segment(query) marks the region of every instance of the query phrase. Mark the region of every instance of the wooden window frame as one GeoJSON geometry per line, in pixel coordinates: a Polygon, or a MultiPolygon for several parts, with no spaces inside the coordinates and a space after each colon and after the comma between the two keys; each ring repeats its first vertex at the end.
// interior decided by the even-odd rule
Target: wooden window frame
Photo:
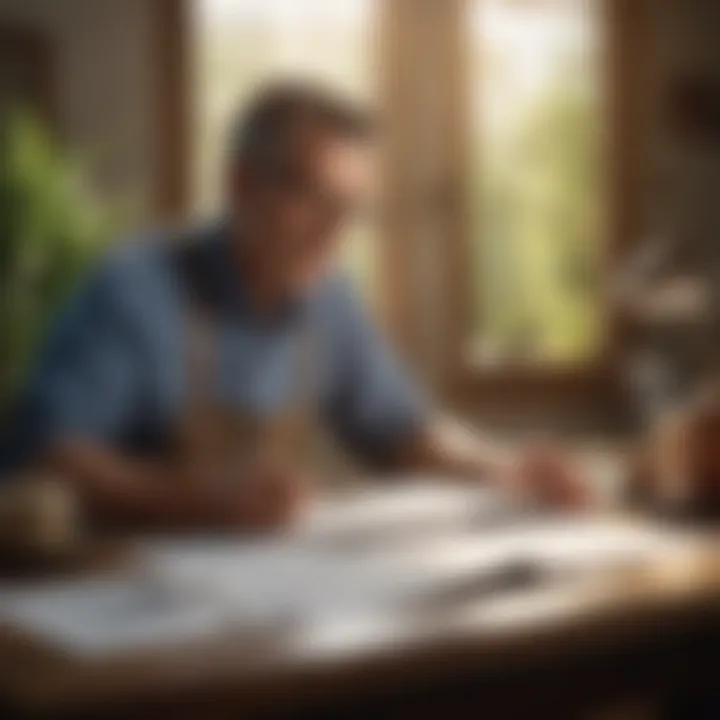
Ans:
{"type": "Polygon", "coordinates": [[[56,55],[54,43],[46,34],[29,26],[0,18],[0,45],[9,52],[16,52],[23,60],[27,68],[27,74],[30,85],[27,89],[28,95],[27,102],[53,132],[58,130],[58,117],[56,97],[56,86],[55,67],[56,55]]]}
{"type": "MultiPolygon", "coordinates": [[[[473,237],[465,200],[470,135],[468,46],[465,25],[468,0],[379,0],[380,54],[379,102],[388,120],[384,174],[387,191],[378,256],[378,284],[388,322],[399,343],[410,355],[418,346],[417,283],[413,281],[407,258],[413,254],[412,214],[419,201],[412,198],[402,145],[415,118],[414,98],[405,91],[413,73],[412,36],[421,3],[442,7],[442,28],[432,27],[433,32],[443,33],[449,67],[444,131],[449,135],[444,147],[446,175],[439,179],[434,197],[423,200],[436,203],[444,217],[445,235],[441,302],[443,306],[442,336],[434,339],[444,347],[438,386],[443,398],[459,405],[497,400],[527,402],[562,396],[569,401],[614,399],[619,391],[619,365],[623,354],[622,327],[605,300],[607,341],[600,355],[592,363],[564,368],[522,366],[483,370],[462,360],[471,325],[472,279],[467,271],[473,237]]],[[[606,119],[609,160],[605,178],[608,215],[604,272],[607,278],[638,232],[640,220],[639,172],[643,153],[640,102],[633,90],[642,80],[642,59],[649,0],[604,0],[606,119]]],[[[156,70],[155,142],[156,212],[160,218],[179,218],[190,208],[192,96],[189,75],[191,67],[190,0],[152,0],[156,70]]]]}
{"type": "Polygon", "coordinates": [[[151,13],[151,57],[153,61],[154,84],[153,163],[154,170],[153,197],[154,214],[163,221],[181,219],[190,208],[191,190],[192,104],[190,74],[192,60],[191,53],[190,0],[152,0],[150,7],[151,13]]]}
{"type": "MultiPolygon", "coordinates": [[[[592,360],[582,364],[565,366],[544,366],[520,365],[497,368],[481,368],[463,358],[472,325],[472,279],[467,271],[476,234],[471,226],[466,208],[456,210],[458,222],[448,235],[451,246],[445,286],[450,294],[445,344],[448,349],[446,395],[459,404],[475,404],[479,401],[531,403],[561,399],[566,402],[617,403],[621,392],[621,365],[623,354],[623,334],[620,319],[613,310],[608,297],[602,297],[606,338],[600,353],[592,360]]],[[[639,171],[642,157],[641,109],[634,88],[642,80],[642,55],[645,37],[647,1],[605,0],[602,10],[604,50],[603,82],[606,141],[604,180],[607,214],[602,273],[608,287],[617,262],[637,235],[640,223],[639,171]]],[[[462,21],[458,20],[457,91],[459,95],[455,112],[465,126],[460,129],[451,165],[454,175],[448,185],[463,188],[469,173],[467,150],[470,136],[468,97],[469,48],[462,21]]],[[[466,0],[456,0],[460,12],[467,12],[466,0]]]]}

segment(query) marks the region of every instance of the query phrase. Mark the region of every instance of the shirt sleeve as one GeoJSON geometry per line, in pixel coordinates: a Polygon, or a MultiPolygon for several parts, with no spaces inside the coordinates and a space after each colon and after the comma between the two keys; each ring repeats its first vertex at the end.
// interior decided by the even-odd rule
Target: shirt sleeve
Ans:
{"type": "Polygon", "coordinates": [[[410,376],[401,366],[387,342],[370,318],[354,292],[347,288],[342,300],[337,303],[339,327],[336,334],[337,379],[329,409],[329,424],[334,433],[346,448],[365,462],[375,466],[383,466],[389,463],[394,452],[405,439],[413,435],[426,421],[428,413],[427,402],[410,376]]]}
{"type": "Polygon", "coordinates": [[[64,439],[95,439],[112,442],[119,440],[129,420],[137,393],[138,370],[137,355],[133,350],[131,325],[124,308],[121,275],[110,265],[97,271],[72,299],[50,330],[28,384],[14,415],[9,431],[0,443],[0,471],[14,470],[31,461],[53,444],[64,439]]]}

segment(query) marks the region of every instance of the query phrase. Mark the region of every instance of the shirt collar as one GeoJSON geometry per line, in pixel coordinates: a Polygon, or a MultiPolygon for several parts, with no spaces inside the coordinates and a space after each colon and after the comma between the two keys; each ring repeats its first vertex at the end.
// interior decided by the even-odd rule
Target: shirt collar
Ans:
{"type": "Polygon", "coordinates": [[[294,324],[308,313],[317,293],[312,291],[287,300],[272,318],[264,318],[256,313],[248,296],[242,270],[233,251],[233,238],[227,221],[220,221],[211,231],[207,245],[208,259],[207,267],[212,288],[221,309],[235,316],[241,316],[263,324],[294,324]]]}

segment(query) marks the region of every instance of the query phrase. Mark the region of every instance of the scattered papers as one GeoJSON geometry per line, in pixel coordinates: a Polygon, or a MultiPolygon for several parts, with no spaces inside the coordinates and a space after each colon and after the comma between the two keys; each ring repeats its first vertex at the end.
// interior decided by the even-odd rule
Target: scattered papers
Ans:
{"type": "Polygon", "coordinates": [[[158,585],[133,578],[111,579],[48,583],[29,589],[0,590],[0,622],[43,641],[56,648],[81,657],[122,652],[127,650],[182,643],[217,630],[222,619],[210,604],[190,602],[180,594],[168,592],[158,585]]]}
{"type": "Polygon", "coordinates": [[[488,488],[472,488],[454,483],[446,478],[429,478],[422,481],[405,481],[391,480],[385,485],[350,498],[329,498],[319,500],[310,510],[297,529],[296,537],[341,545],[350,540],[368,544],[412,536],[419,532],[425,535],[453,531],[472,526],[478,529],[483,526],[492,527],[520,516],[520,508],[512,505],[507,498],[488,488]]]}
{"type": "Polygon", "coordinates": [[[78,656],[110,655],[128,650],[177,643],[230,628],[253,630],[285,626],[309,627],[321,622],[402,614],[413,602],[459,588],[477,600],[528,584],[551,581],[563,573],[595,573],[603,568],[645,562],[678,542],[664,531],[602,519],[550,519],[515,514],[488,493],[468,489],[414,486],[377,490],[355,499],[324,500],[312,511],[293,535],[252,541],[229,537],[182,537],[145,540],[138,544],[140,563],[124,577],[68,583],[47,583],[33,589],[0,589],[0,621],[78,656]],[[499,517],[509,520],[505,525],[497,523],[499,517]]]}

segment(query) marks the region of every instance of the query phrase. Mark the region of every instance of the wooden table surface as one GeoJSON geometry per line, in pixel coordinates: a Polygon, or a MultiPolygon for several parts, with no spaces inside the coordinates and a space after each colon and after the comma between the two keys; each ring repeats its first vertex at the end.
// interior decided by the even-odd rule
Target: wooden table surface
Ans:
{"type": "MultiPolygon", "coordinates": [[[[378,617],[364,625],[337,629],[299,625],[252,633],[231,631],[183,646],[83,661],[41,646],[6,628],[0,635],[0,695],[7,708],[52,716],[85,712],[98,715],[137,716],[146,712],[165,717],[192,717],[243,711],[243,717],[270,714],[315,713],[383,698],[383,708],[400,693],[413,691],[416,698],[431,687],[442,687],[466,679],[462,694],[470,687],[483,692],[486,705],[494,691],[502,696],[495,699],[502,707],[528,707],[554,687],[570,698],[590,676],[617,683],[621,675],[618,657],[626,660],[621,693],[646,691],[639,678],[653,687],[659,682],[680,682],[679,666],[697,679],[702,661],[694,672],[684,644],[690,643],[691,652],[715,652],[713,663],[720,657],[720,555],[716,536],[702,533],[680,552],[636,567],[610,570],[536,585],[526,589],[479,598],[471,596],[454,597],[432,609],[378,617]],[[664,663],[655,675],[649,669],[662,655],[664,663]],[[571,679],[584,667],[586,679],[571,679]]],[[[610,693],[601,682],[596,691],[610,693]]]]}

